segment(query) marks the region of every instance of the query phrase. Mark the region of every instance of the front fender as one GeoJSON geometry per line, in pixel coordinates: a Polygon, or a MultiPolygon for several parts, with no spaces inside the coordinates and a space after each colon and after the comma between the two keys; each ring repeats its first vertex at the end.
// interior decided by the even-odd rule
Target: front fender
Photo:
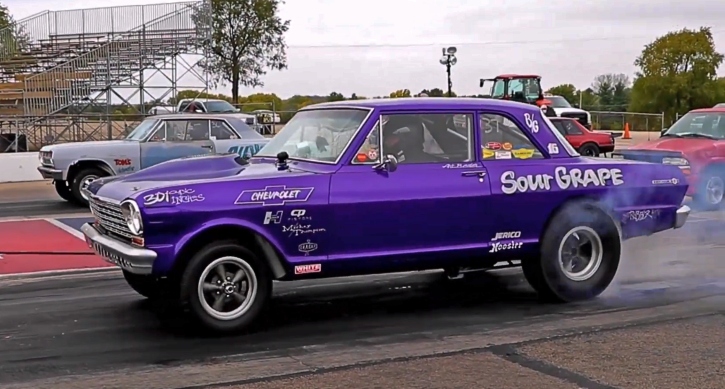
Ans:
{"type": "MultiPolygon", "coordinates": [[[[184,248],[197,236],[215,228],[222,227],[232,227],[243,228],[253,232],[256,236],[260,237],[271,245],[272,252],[264,252],[269,261],[276,278],[282,278],[286,272],[284,264],[287,262],[279,241],[257,226],[255,224],[245,220],[234,218],[220,218],[204,223],[202,227],[187,233],[180,238],[175,245],[174,250],[174,262],[176,262],[178,257],[184,248]]],[[[265,246],[261,249],[267,251],[265,246]]]]}

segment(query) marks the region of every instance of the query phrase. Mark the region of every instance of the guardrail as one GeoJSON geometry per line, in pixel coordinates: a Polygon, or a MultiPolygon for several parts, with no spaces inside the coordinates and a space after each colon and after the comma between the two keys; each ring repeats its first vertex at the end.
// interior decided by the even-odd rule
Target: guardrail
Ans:
{"type": "Polygon", "coordinates": [[[17,153],[0,153],[0,183],[39,181],[43,179],[37,169],[39,165],[38,152],[19,152],[17,153]]]}

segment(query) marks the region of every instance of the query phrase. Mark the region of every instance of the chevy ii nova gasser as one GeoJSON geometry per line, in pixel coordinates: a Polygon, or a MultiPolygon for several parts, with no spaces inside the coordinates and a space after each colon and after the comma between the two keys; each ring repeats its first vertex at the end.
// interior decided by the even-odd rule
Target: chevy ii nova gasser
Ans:
{"type": "Polygon", "coordinates": [[[67,201],[85,206],[89,203],[82,190],[91,182],[98,178],[135,172],[168,160],[196,155],[219,153],[232,153],[251,158],[268,140],[248,126],[242,117],[232,114],[180,114],[152,116],[144,120],[123,140],[114,140],[90,142],[79,142],[45,146],[39,151],[40,165],[38,169],[44,179],[52,179],[59,196],[67,201]]]}
{"type": "Polygon", "coordinates": [[[687,188],[683,174],[677,166],[581,157],[536,106],[488,99],[428,98],[334,102],[305,107],[250,161],[230,156],[195,157],[171,161],[123,177],[100,179],[90,184],[87,191],[96,221],[81,227],[88,243],[102,257],[121,268],[130,287],[148,298],[180,301],[200,323],[212,330],[226,332],[246,328],[256,320],[271,297],[273,280],[291,280],[444,268],[451,274],[461,269],[489,269],[501,261],[519,262],[529,283],[545,298],[566,302],[594,298],[607,288],[619,267],[622,240],[683,226],[691,210],[682,204],[687,188]]]}

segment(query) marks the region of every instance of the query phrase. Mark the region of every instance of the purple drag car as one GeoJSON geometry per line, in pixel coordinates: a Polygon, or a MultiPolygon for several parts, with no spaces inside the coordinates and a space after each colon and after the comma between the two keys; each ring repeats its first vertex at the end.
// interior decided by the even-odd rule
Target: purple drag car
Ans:
{"type": "Polygon", "coordinates": [[[688,185],[679,167],[631,161],[580,157],[536,106],[507,101],[461,98],[416,98],[334,102],[305,107],[255,156],[247,161],[235,155],[200,156],[165,162],[133,174],[96,180],[87,189],[95,222],[82,226],[88,244],[103,258],[121,268],[129,285],[146,298],[180,301],[199,322],[211,330],[225,332],[246,328],[257,319],[271,298],[273,280],[291,280],[444,268],[452,276],[463,270],[486,270],[502,262],[522,267],[524,275],[537,292],[548,299],[568,302],[593,298],[605,290],[618,270],[622,240],[683,226],[691,210],[682,204],[688,185]]]}

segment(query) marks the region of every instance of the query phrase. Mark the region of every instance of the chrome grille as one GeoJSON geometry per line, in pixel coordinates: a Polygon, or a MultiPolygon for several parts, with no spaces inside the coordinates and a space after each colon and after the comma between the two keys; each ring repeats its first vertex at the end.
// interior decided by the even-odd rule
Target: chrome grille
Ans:
{"type": "Polygon", "coordinates": [[[134,236],[129,229],[121,211],[120,205],[104,201],[90,196],[90,208],[91,212],[96,218],[101,227],[112,235],[116,236],[125,240],[131,240],[134,236]]]}

